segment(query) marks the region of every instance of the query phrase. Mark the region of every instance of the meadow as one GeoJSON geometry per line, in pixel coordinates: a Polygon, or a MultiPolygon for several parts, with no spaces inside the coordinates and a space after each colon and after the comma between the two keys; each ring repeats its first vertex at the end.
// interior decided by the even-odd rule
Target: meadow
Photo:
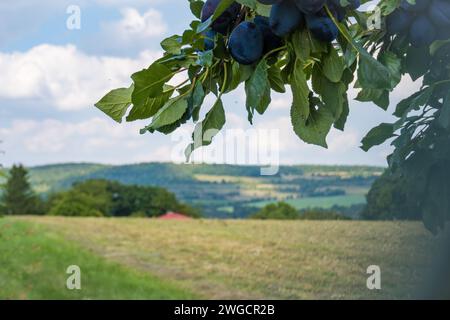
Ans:
{"type": "MultiPolygon", "coordinates": [[[[287,203],[299,210],[311,208],[331,209],[333,206],[337,206],[348,207],[353,205],[364,204],[366,201],[364,195],[358,194],[351,194],[347,195],[339,196],[317,197],[308,197],[296,199],[283,200],[287,203]]],[[[262,201],[258,202],[254,202],[248,205],[257,208],[261,208],[265,206],[270,203],[273,203],[273,201],[262,201]]]]}
{"type": "Polygon", "coordinates": [[[123,218],[5,217],[0,220],[0,298],[21,298],[25,299],[60,298],[115,299],[119,298],[150,299],[202,298],[215,299],[376,299],[386,298],[401,299],[413,298],[416,294],[415,289],[423,282],[438,241],[419,222],[318,221],[193,220],[185,221],[164,221],[155,219],[123,218]],[[82,271],[83,290],[75,292],[65,289],[65,269],[72,264],[79,265],[82,271]],[[379,265],[382,271],[382,289],[373,291],[366,289],[367,271],[369,265],[379,265]]]}

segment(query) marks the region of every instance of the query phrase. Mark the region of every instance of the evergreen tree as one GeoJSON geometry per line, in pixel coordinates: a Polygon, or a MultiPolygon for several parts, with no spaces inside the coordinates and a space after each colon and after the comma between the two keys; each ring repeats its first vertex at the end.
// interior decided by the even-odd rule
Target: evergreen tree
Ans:
{"type": "Polygon", "coordinates": [[[32,190],[28,178],[28,171],[21,165],[14,165],[9,172],[3,192],[0,199],[2,209],[6,215],[38,214],[41,207],[39,200],[32,190]]]}

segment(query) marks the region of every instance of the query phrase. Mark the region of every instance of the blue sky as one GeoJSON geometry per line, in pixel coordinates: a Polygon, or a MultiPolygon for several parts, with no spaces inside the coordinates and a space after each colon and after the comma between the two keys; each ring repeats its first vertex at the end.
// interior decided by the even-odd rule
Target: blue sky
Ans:
{"type": "MultiPolygon", "coordinates": [[[[161,54],[159,42],[167,36],[182,32],[192,19],[187,0],[39,0],[17,0],[0,2],[0,141],[0,149],[6,152],[0,156],[0,163],[7,165],[18,162],[30,165],[66,162],[97,162],[115,164],[155,161],[183,161],[179,151],[193,127],[192,123],[169,137],[158,134],[141,136],[138,130],[148,122],[117,124],[92,107],[106,92],[113,88],[130,84],[129,75],[147,66],[161,54]],[[65,23],[68,18],[67,9],[71,5],[77,5],[81,10],[81,30],[68,30],[65,23]]],[[[263,116],[256,117],[253,129],[278,130],[279,140],[276,147],[280,162],[286,164],[312,163],[323,164],[360,164],[385,165],[385,158],[390,150],[388,145],[375,148],[368,153],[359,150],[360,140],[370,128],[381,122],[390,121],[392,110],[386,112],[369,103],[350,102],[351,113],[345,133],[333,130],[328,138],[329,150],[308,145],[300,141],[293,132],[289,121],[290,95],[275,94],[268,112],[263,116]]],[[[240,88],[237,92],[228,95],[224,100],[228,123],[226,129],[232,130],[253,128],[246,122],[244,91],[240,88]]],[[[419,86],[405,78],[403,83],[392,95],[393,104],[419,86]]],[[[236,160],[228,159],[229,163],[253,163],[262,161],[260,157],[252,157],[255,147],[251,145],[247,151],[250,155],[247,159],[236,160]]],[[[206,152],[217,150],[227,141],[225,136],[218,139],[206,152]]],[[[211,155],[204,158],[211,162],[225,161],[211,155]]],[[[207,98],[206,111],[213,100],[207,98]]],[[[354,97],[356,93],[352,90],[349,96],[354,97]]]]}

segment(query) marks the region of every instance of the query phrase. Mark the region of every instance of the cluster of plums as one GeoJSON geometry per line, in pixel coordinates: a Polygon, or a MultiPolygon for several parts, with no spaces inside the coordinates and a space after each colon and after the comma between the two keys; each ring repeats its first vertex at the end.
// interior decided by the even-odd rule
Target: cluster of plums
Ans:
{"type": "MultiPolygon", "coordinates": [[[[213,22],[210,29],[205,32],[205,50],[211,50],[214,46],[214,39],[217,33],[225,35],[231,32],[228,44],[230,53],[237,62],[247,65],[252,64],[260,60],[263,55],[283,45],[283,37],[300,28],[307,27],[315,38],[322,41],[329,42],[335,40],[338,34],[338,29],[332,20],[328,16],[324,7],[327,5],[331,12],[338,21],[342,21],[345,17],[345,8],[340,5],[340,0],[258,0],[261,4],[272,5],[270,17],[256,16],[253,21],[243,21],[236,25],[240,18],[241,6],[237,3],[233,3],[224,13],[213,22]]],[[[210,18],[219,4],[221,0],[207,0],[202,10],[201,20],[203,22],[210,18]]],[[[348,0],[350,9],[357,9],[360,5],[360,0],[348,0]]]]}
{"type": "Polygon", "coordinates": [[[415,5],[410,4],[405,0],[403,0],[400,7],[387,17],[386,23],[386,27],[388,35],[397,35],[408,36],[410,43],[415,47],[420,47],[429,46],[433,41],[446,39],[450,38],[450,0],[416,0],[415,5]]]}

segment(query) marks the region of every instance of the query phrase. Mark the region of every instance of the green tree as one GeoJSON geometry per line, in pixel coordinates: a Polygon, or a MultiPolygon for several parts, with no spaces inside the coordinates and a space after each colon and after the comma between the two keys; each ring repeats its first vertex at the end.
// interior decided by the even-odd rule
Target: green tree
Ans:
{"type": "Polygon", "coordinates": [[[53,197],[51,201],[51,208],[48,214],[55,216],[89,216],[100,217],[106,214],[100,210],[104,209],[104,204],[100,199],[100,201],[94,196],[81,192],[77,190],[71,190],[66,192],[61,193],[53,197]]]}
{"type": "Polygon", "coordinates": [[[275,204],[269,204],[264,207],[256,213],[249,217],[253,219],[272,220],[294,220],[299,218],[299,212],[295,208],[288,204],[284,202],[280,202],[275,204]]]}
{"type": "Polygon", "coordinates": [[[411,192],[411,188],[408,187],[408,179],[402,176],[397,173],[393,173],[389,170],[388,170],[374,182],[367,196],[367,203],[362,212],[362,216],[364,219],[375,220],[420,220],[422,217],[420,208],[417,199],[411,192]]]}
{"type": "Polygon", "coordinates": [[[1,196],[0,201],[2,204],[4,214],[13,215],[42,214],[43,205],[41,200],[35,195],[30,186],[27,169],[21,165],[14,165],[10,170],[8,174],[6,183],[4,186],[4,190],[1,196]]]}

